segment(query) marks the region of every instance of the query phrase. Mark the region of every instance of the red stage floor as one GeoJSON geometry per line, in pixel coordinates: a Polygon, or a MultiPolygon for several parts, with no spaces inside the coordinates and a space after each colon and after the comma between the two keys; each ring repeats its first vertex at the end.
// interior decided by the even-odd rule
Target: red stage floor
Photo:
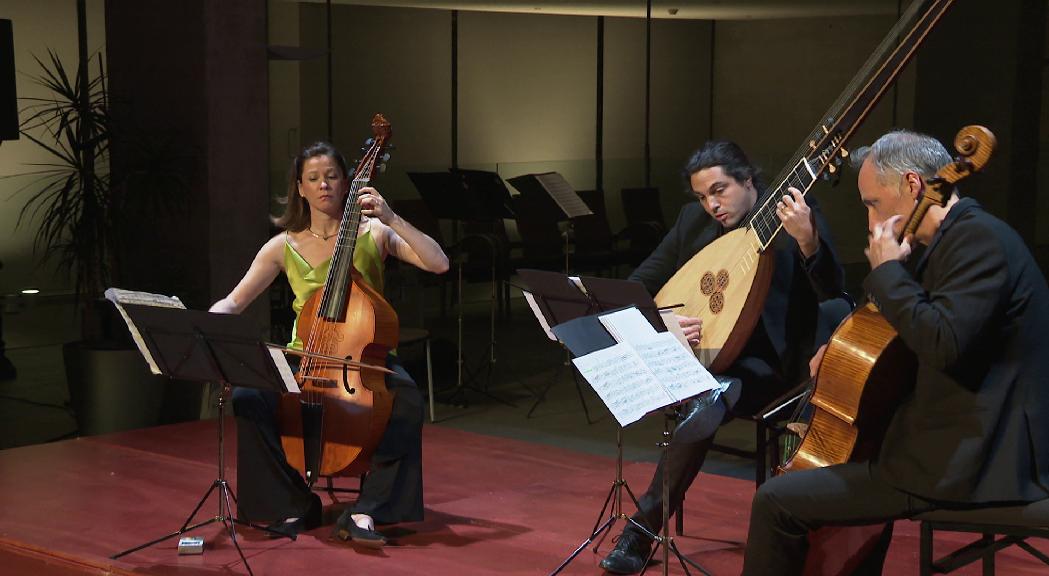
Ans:
{"type": "MultiPolygon", "coordinates": [[[[380,552],[359,550],[329,538],[330,525],[307,533],[294,542],[270,540],[251,530],[242,531],[241,544],[256,575],[413,574],[450,575],[468,574],[547,575],[589,533],[614,476],[614,460],[546,446],[467,433],[437,426],[425,427],[426,521],[391,528],[392,543],[380,552]]],[[[199,556],[178,556],[174,539],[117,560],[108,560],[110,554],[177,530],[217,475],[215,421],[171,426],[0,451],[0,574],[64,575],[111,574],[213,575],[247,573],[219,523],[193,532],[207,538],[206,552],[199,556]]],[[[744,540],[753,483],[703,474],[686,500],[686,536],[677,539],[680,549],[717,575],[739,574],[742,552],[731,543],[744,540]]],[[[898,522],[885,574],[917,574],[917,523],[898,522]]],[[[998,574],[1045,574],[1044,567],[1018,551],[998,554],[998,574]]],[[[587,549],[564,574],[599,574],[599,556],[587,549]]],[[[624,467],[629,484],[639,494],[654,465],[640,462],[624,467]]],[[[324,494],[325,516],[330,524],[341,507],[324,494]]],[[[235,489],[233,445],[227,444],[230,479],[235,489]]],[[[938,536],[938,551],[965,538],[938,536]]],[[[217,504],[214,495],[201,512],[214,515],[217,504]]],[[[960,574],[979,574],[978,567],[972,566],[960,574]]]]}

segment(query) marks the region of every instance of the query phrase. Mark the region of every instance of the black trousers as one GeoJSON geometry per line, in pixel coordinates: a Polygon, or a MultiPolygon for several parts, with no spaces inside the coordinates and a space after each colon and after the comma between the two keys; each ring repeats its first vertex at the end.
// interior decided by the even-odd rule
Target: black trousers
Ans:
{"type": "MultiPolygon", "coordinates": [[[[303,516],[314,496],[299,472],[288,464],[281,443],[276,417],[279,401],[277,393],[237,387],[233,393],[233,409],[236,416],[238,440],[238,506],[242,514],[250,520],[273,520],[303,516]]],[[[396,358],[391,356],[387,360],[387,367],[396,373],[386,376],[386,385],[395,395],[389,424],[372,458],[371,470],[366,478],[357,501],[350,509],[352,513],[368,514],[379,524],[421,520],[423,516],[422,459],[421,433],[424,415],[422,395],[413,380],[396,358]]]]}
{"type": "MultiPolygon", "coordinates": [[[[684,419],[679,422],[669,445],[669,468],[665,457],[661,455],[656,471],[647,489],[639,498],[639,507],[632,519],[657,535],[662,527],[663,487],[663,472],[667,470],[669,485],[669,507],[672,514],[680,506],[685,493],[699,473],[720,424],[733,413],[746,414],[755,412],[786,391],[784,382],[765,360],[754,357],[745,357],[738,360],[725,375],[738,378],[743,382],[742,389],[729,388],[722,396],[721,400],[712,404],[696,404],[694,400],[686,404],[684,419]]],[[[632,523],[628,523],[625,530],[640,536],[644,533],[632,523]]]]}
{"type": "Polygon", "coordinates": [[[753,499],[743,573],[747,576],[768,575],[793,575],[802,573],[808,547],[808,532],[826,526],[872,525],[889,521],[876,548],[866,558],[856,573],[880,574],[891,535],[891,520],[906,518],[944,506],[896,489],[880,479],[873,465],[863,461],[789,473],[771,479],[760,487],[753,499]]]}

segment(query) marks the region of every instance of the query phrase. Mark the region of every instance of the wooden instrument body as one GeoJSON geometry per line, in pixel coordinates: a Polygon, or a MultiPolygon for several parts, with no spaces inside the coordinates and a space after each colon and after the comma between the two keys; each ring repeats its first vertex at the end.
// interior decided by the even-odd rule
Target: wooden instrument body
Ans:
{"type": "Polygon", "coordinates": [[[388,154],[384,152],[392,133],[390,123],[380,114],[375,114],[371,126],[373,136],[353,175],[346,199],[339,231],[324,287],[314,292],[300,311],[296,332],[307,354],[302,360],[297,377],[302,393],[284,395],[278,412],[286,460],[312,483],[320,475],[356,475],[368,470],[371,456],[383,436],[392,411],[393,395],[386,387],[382,371],[353,369],[342,363],[312,355],[339,358],[375,366],[385,366],[387,354],[397,346],[399,326],[397,315],[381,294],[365,282],[352,263],[363,212],[357,198],[388,154]]]}
{"type": "Polygon", "coordinates": [[[693,349],[697,357],[712,373],[722,372],[731,365],[745,345],[760,317],[771,281],[774,262],[771,253],[761,251],[761,242],[754,232],[747,228],[741,228],[723,235],[697,253],[672,276],[655,297],[658,306],[684,305],[675,312],[683,316],[700,318],[702,322],[700,347],[693,349]]]}
{"type": "MultiPolygon", "coordinates": [[[[283,446],[289,464],[306,474],[301,403],[314,402],[321,405],[323,440],[318,475],[356,475],[367,471],[372,453],[382,437],[390,417],[394,394],[386,389],[384,373],[372,370],[345,369],[341,366],[330,361],[304,361],[297,376],[302,394],[284,394],[279,412],[283,446]]],[[[348,358],[368,364],[385,366],[387,354],[397,346],[399,329],[398,317],[387,301],[354,271],[342,317],[333,322],[317,315],[324,290],[318,290],[307,300],[300,314],[296,333],[309,350],[311,341],[317,349],[311,351],[337,357],[348,358]]]]}
{"type": "Polygon", "coordinates": [[[815,388],[810,401],[814,411],[808,431],[792,457],[779,471],[800,470],[874,458],[879,450],[882,438],[896,408],[904,397],[913,389],[917,366],[916,358],[899,337],[897,333],[871,303],[858,309],[841,324],[832,336],[817,374],[815,388]]]}

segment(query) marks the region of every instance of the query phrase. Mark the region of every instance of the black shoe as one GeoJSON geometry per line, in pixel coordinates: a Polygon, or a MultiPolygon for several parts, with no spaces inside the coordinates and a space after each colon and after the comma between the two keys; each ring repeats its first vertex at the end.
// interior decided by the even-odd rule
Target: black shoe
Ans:
{"type": "Polygon", "coordinates": [[[272,538],[288,537],[294,541],[301,531],[307,531],[315,528],[321,525],[322,519],[322,504],[320,498],[315,494],[311,494],[311,501],[306,511],[302,516],[290,521],[284,520],[273,523],[267,526],[267,534],[272,538]]]}
{"type": "Polygon", "coordinates": [[[613,549],[600,563],[600,567],[610,573],[624,575],[639,573],[643,568],[651,551],[651,542],[648,538],[626,531],[619,536],[613,549]]]}
{"type": "Polygon", "coordinates": [[[352,519],[350,511],[346,509],[337,521],[333,536],[343,541],[351,541],[362,546],[370,548],[382,548],[386,542],[386,538],[381,533],[358,526],[352,519]]]}

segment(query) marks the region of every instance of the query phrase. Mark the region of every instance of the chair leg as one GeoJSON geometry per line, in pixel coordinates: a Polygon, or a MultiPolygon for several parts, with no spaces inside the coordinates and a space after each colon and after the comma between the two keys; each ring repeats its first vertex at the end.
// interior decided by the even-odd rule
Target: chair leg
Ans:
{"type": "Polygon", "coordinates": [[[770,435],[770,444],[769,450],[771,457],[770,465],[766,469],[770,475],[775,475],[778,469],[783,463],[783,457],[781,453],[780,434],[777,432],[770,435]]]}
{"type": "Polygon", "coordinates": [[[432,374],[432,365],[430,340],[428,337],[425,341],[427,376],[428,395],[429,401],[430,417],[431,423],[435,422],[435,395],[432,374]]]}
{"type": "Polygon", "coordinates": [[[993,545],[995,540],[994,534],[990,534],[984,533],[981,539],[981,543],[986,547],[982,559],[982,572],[983,576],[994,576],[995,572],[995,556],[996,550],[993,545]]]}
{"type": "Polygon", "coordinates": [[[756,442],[755,457],[755,477],[756,487],[760,487],[766,480],[768,467],[767,460],[768,456],[767,451],[768,438],[767,429],[763,421],[758,420],[756,424],[756,442]]]}
{"type": "Polygon", "coordinates": [[[933,530],[930,523],[922,521],[919,548],[920,576],[932,576],[933,570],[933,530]]]}

